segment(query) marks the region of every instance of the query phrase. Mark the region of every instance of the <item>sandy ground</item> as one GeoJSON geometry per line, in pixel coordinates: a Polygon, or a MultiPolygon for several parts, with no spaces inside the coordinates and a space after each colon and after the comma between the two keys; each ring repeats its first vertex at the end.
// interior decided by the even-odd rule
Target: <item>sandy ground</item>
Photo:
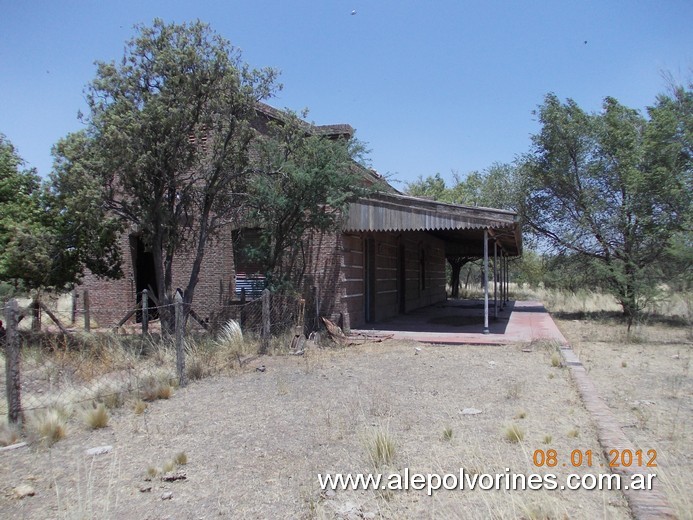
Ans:
{"type": "Polygon", "coordinates": [[[678,325],[652,324],[634,329],[632,338],[628,340],[624,326],[608,321],[597,322],[581,320],[564,319],[555,321],[585,366],[600,395],[615,414],[625,433],[635,446],[645,451],[653,449],[657,452],[658,473],[671,504],[677,509],[680,518],[693,518],[693,417],[693,377],[690,367],[693,350],[693,332],[688,328],[678,325]]]}
{"type": "Polygon", "coordinates": [[[527,345],[498,347],[452,346],[422,346],[417,354],[414,343],[390,342],[337,349],[310,350],[303,356],[273,356],[261,358],[240,371],[199,381],[177,391],[169,400],[154,401],[143,415],[136,415],[129,404],[113,411],[107,429],[90,431],[74,418],[66,437],[51,448],[38,445],[0,453],[0,518],[136,518],[140,519],[277,518],[629,518],[629,512],[621,492],[556,490],[526,491],[441,490],[429,497],[424,491],[320,491],[317,475],[328,472],[383,472],[459,473],[461,467],[468,473],[556,473],[561,484],[569,473],[596,473],[604,469],[570,466],[571,451],[594,452],[594,466],[605,463],[589,416],[583,408],[566,369],[551,366],[552,346],[536,344],[527,352],[527,345]],[[185,479],[169,482],[147,477],[148,468],[160,469],[179,452],[186,453],[185,479]],[[394,456],[389,464],[377,464],[372,446],[377,434],[394,445],[394,456]],[[536,468],[532,462],[535,449],[555,449],[560,463],[554,468],[536,468]],[[505,429],[514,423],[525,433],[523,442],[513,443],[505,439],[505,429]],[[24,483],[34,487],[35,496],[17,499],[13,490],[24,483]],[[85,456],[86,449],[104,445],[114,446],[109,454],[85,456]],[[464,408],[479,408],[480,415],[462,415],[464,408]],[[267,367],[263,373],[254,369],[261,363],[267,367]]]}

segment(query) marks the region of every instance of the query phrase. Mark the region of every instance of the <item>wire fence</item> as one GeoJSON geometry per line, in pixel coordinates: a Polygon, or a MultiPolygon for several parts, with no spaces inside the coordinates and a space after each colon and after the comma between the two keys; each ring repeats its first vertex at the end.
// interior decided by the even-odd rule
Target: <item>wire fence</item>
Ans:
{"type": "Polygon", "coordinates": [[[136,307],[122,310],[130,328],[90,329],[88,313],[100,310],[87,307],[62,309],[34,301],[20,303],[13,299],[4,305],[4,327],[0,328],[2,347],[0,383],[6,390],[6,399],[0,405],[0,415],[6,415],[11,423],[23,421],[25,412],[43,409],[85,406],[101,403],[109,407],[121,406],[130,399],[148,401],[169,397],[174,388],[187,382],[241,366],[263,353],[279,348],[287,349],[306,330],[305,301],[297,297],[271,293],[265,290],[260,298],[221,306],[208,321],[200,319],[192,306],[184,304],[179,295],[174,303],[165,305],[153,304],[145,293],[136,307]],[[85,316],[82,326],[75,326],[75,315],[85,316]]]}

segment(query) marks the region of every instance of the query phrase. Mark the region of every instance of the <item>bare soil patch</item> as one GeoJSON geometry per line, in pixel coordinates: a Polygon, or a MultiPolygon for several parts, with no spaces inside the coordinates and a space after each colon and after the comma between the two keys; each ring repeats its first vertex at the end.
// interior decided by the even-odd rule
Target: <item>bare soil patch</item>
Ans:
{"type": "Polygon", "coordinates": [[[49,448],[38,445],[2,453],[0,515],[6,518],[621,518],[630,516],[623,496],[617,491],[439,491],[429,498],[425,492],[337,491],[332,497],[318,489],[318,472],[413,472],[458,473],[461,467],[471,473],[557,473],[560,480],[573,472],[594,472],[594,468],[535,468],[532,461],[533,450],[553,448],[565,462],[573,449],[593,450],[596,463],[604,463],[594,430],[565,369],[551,366],[552,345],[491,347],[463,346],[425,346],[392,341],[337,350],[310,350],[303,356],[266,356],[246,369],[192,383],[165,401],[154,401],[142,415],[135,415],[130,404],[115,410],[107,428],[89,431],[75,420],[69,426],[67,437],[49,448]],[[183,451],[188,463],[177,468],[186,478],[163,482],[158,476],[148,480],[148,471],[159,470],[183,451]],[[395,449],[390,464],[378,465],[371,446],[377,436],[385,436],[395,449]],[[514,424],[525,434],[516,444],[507,440],[505,430],[514,424]],[[19,500],[12,491],[25,483],[33,487],[36,494],[19,500]],[[110,453],[87,457],[84,450],[104,445],[114,446],[110,453]],[[463,408],[478,408],[480,415],[462,415],[463,408]],[[255,371],[258,364],[265,364],[265,372],[255,371]]]}
{"type": "Polygon", "coordinates": [[[671,503],[681,518],[693,518],[693,503],[690,490],[693,485],[693,380],[690,367],[693,348],[690,328],[682,325],[660,323],[636,327],[629,339],[625,327],[613,318],[600,320],[561,319],[556,322],[587,370],[599,393],[614,413],[626,435],[636,447],[646,451],[652,449],[657,451],[657,475],[671,503]]]}

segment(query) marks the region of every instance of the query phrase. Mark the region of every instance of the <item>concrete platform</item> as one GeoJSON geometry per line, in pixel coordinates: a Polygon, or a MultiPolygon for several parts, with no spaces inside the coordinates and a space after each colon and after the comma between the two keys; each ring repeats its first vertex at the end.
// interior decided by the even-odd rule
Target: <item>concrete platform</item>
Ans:
{"type": "Polygon", "coordinates": [[[395,339],[415,340],[423,343],[499,345],[540,340],[556,340],[562,345],[567,343],[556,327],[543,305],[537,301],[511,301],[506,303],[505,307],[499,306],[498,316],[495,320],[493,300],[489,301],[489,334],[483,334],[483,322],[484,304],[483,300],[449,300],[444,302],[410,312],[387,321],[371,324],[368,328],[352,329],[352,332],[373,335],[391,336],[395,339]]]}

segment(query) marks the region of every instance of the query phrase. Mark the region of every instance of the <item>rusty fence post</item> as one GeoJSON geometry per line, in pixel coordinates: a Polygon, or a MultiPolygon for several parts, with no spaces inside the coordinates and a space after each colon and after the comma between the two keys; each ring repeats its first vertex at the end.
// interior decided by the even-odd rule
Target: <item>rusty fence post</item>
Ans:
{"type": "Polygon", "coordinates": [[[175,305],[175,337],[177,368],[177,373],[180,387],[185,387],[187,383],[185,371],[184,333],[184,304],[182,296],[178,290],[174,299],[175,305]]]}
{"type": "Polygon", "coordinates": [[[268,351],[271,332],[271,318],[270,314],[271,312],[270,299],[271,295],[269,289],[264,289],[262,293],[262,321],[261,342],[260,353],[265,355],[268,351]]]}
{"type": "Polygon", "coordinates": [[[84,307],[83,311],[84,315],[84,328],[85,332],[90,332],[91,327],[90,326],[90,303],[89,292],[86,288],[83,293],[83,307],[84,307]]]}
{"type": "Polygon", "coordinates": [[[4,313],[7,324],[5,340],[6,346],[6,394],[8,409],[8,419],[9,423],[15,424],[23,422],[23,414],[21,404],[21,384],[20,361],[20,339],[18,333],[18,305],[17,300],[13,298],[6,303],[4,313]]]}
{"type": "Polygon", "coordinates": [[[148,331],[148,307],[149,297],[147,289],[143,289],[142,294],[141,300],[142,310],[142,334],[143,336],[147,335],[148,331]]]}

